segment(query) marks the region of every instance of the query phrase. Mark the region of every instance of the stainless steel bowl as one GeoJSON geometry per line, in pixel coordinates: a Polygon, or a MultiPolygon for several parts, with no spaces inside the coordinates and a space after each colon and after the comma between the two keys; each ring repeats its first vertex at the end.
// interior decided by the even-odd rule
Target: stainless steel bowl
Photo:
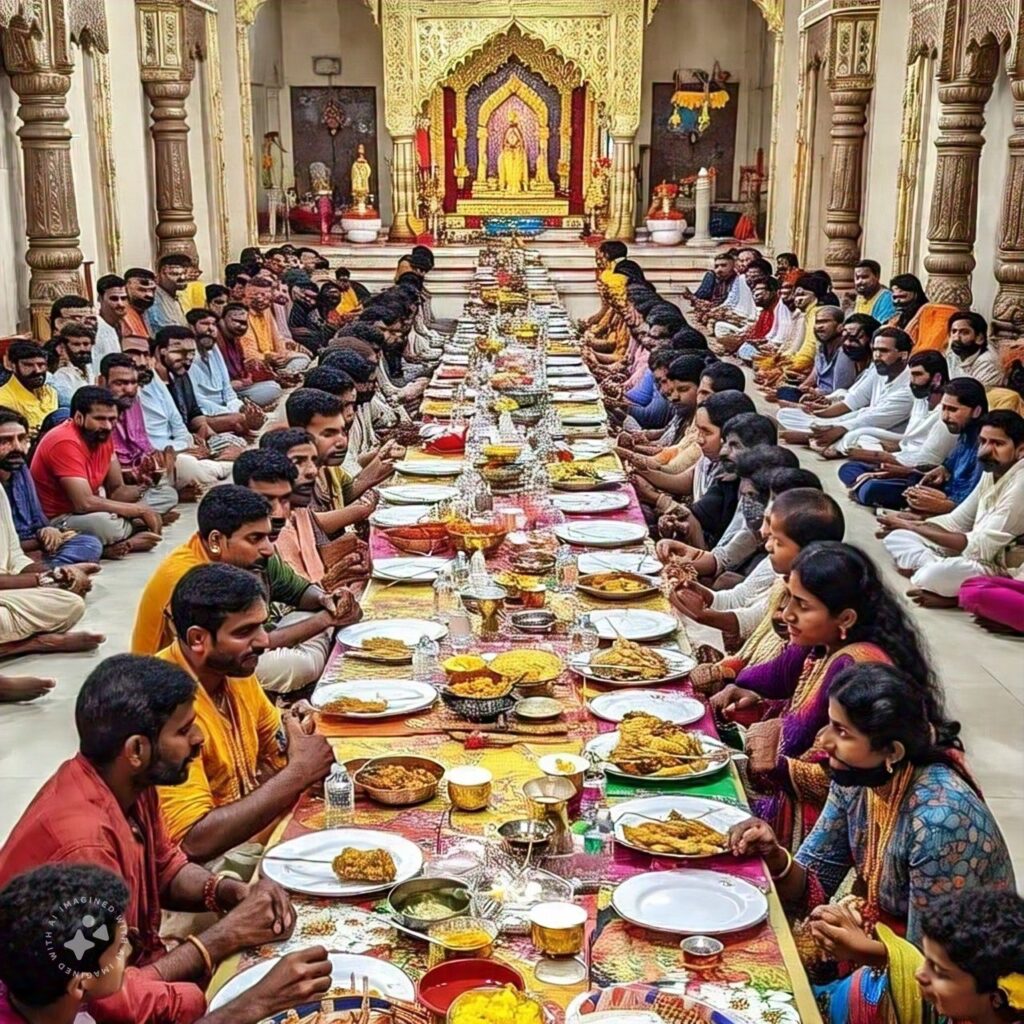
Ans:
{"type": "Polygon", "coordinates": [[[534,854],[540,854],[545,851],[554,833],[554,826],[547,821],[527,819],[512,819],[498,827],[498,832],[506,848],[510,853],[522,855],[530,848],[534,854]]]}
{"type": "Polygon", "coordinates": [[[555,615],[551,612],[540,610],[532,610],[513,613],[508,618],[514,628],[522,632],[542,634],[551,632],[554,628],[556,621],[555,615]]]}
{"type": "Polygon", "coordinates": [[[472,896],[462,880],[450,877],[418,877],[399,884],[390,890],[387,900],[389,913],[402,925],[424,933],[440,922],[468,914],[472,896]],[[450,912],[441,917],[431,918],[419,918],[414,911],[405,909],[408,905],[428,894],[450,907],[450,912]]]}

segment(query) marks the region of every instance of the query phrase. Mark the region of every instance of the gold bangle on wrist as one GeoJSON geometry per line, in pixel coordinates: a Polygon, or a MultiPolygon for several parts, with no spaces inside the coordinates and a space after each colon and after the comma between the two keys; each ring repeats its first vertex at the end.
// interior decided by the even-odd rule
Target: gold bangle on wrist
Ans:
{"type": "Polygon", "coordinates": [[[193,935],[188,935],[185,940],[193,946],[199,953],[204,963],[206,974],[212,977],[214,971],[214,967],[211,955],[206,947],[199,938],[193,935]]]}
{"type": "Polygon", "coordinates": [[[769,872],[773,881],[778,882],[785,879],[792,869],[795,862],[792,853],[787,849],[783,849],[787,859],[786,867],[778,874],[769,872]]]}

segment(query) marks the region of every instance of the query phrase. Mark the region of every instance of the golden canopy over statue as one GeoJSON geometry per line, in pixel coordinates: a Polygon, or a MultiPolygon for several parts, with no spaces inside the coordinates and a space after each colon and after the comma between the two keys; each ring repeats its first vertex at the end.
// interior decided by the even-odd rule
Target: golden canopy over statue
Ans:
{"type": "Polygon", "coordinates": [[[357,156],[351,167],[351,191],[353,203],[364,204],[370,192],[370,182],[372,169],[365,155],[365,147],[363,143],[359,143],[357,149],[357,156]]]}
{"type": "Polygon", "coordinates": [[[510,115],[508,125],[504,133],[501,150],[498,160],[498,187],[502,193],[520,193],[529,191],[529,168],[525,140],[518,124],[518,115],[514,112],[510,115]]]}

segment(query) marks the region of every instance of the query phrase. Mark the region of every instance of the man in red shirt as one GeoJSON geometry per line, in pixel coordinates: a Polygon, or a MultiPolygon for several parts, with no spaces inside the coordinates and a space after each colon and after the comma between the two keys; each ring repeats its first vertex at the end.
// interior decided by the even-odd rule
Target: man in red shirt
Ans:
{"type": "Polygon", "coordinates": [[[116,873],[129,887],[125,917],[131,949],[122,991],[91,1004],[88,1010],[99,1024],[189,1024],[201,1016],[205,1007],[203,988],[218,963],[243,949],[288,938],[295,925],[295,912],[283,888],[265,879],[251,887],[192,863],[167,836],[154,786],[179,784],[187,778],[190,762],[201,753],[203,738],[194,713],[195,681],[178,666],[149,657],[121,655],[106,659],[88,676],[79,694],[75,714],[81,749],[44,784],[0,850],[0,888],[25,871],[45,863],[92,863],[116,873]],[[213,926],[168,952],[159,937],[162,906],[225,914],[213,926]]]}
{"type": "Polygon", "coordinates": [[[159,541],[163,523],[161,515],[142,501],[144,488],[125,484],[115,453],[112,432],[119,416],[115,397],[105,388],[86,386],[77,390],[72,398],[70,419],[46,433],[39,442],[32,460],[31,471],[42,508],[53,526],[95,536],[103,543],[105,558],[120,558],[132,551],[148,551],[159,541]]]}

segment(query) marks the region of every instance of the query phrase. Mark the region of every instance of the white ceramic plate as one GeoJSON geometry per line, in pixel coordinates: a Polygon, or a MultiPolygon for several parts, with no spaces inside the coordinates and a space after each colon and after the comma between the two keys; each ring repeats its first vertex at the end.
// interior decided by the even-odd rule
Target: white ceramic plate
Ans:
{"type": "Polygon", "coordinates": [[[405,506],[383,507],[376,509],[370,517],[371,525],[381,528],[389,528],[414,525],[428,521],[432,506],[428,505],[403,505],[405,506]]]}
{"type": "Polygon", "coordinates": [[[558,376],[554,383],[555,387],[569,391],[580,391],[594,388],[594,379],[590,376],[558,376]]]}
{"type": "Polygon", "coordinates": [[[606,423],[606,417],[602,414],[574,414],[570,415],[561,415],[561,423],[565,426],[600,426],[606,423]]]}
{"type": "Polygon", "coordinates": [[[435,459],[405,460],[399,461],[394,464],[394,469],[398,472],[405,475],[437,477],[454,477],[460,475],[464,469],[464,461],[460,459],[435,459]]]}
{"type": "MultiPolygon", "coordinates": [[[[349,988],[352,973],[356,976],[358,986],[362,977],[367,977],[368,989],[379,991],[382,997],[412,1001],[415,994],[415,985],[407,975],[388,961],[369,956],[338,953],[329,953],[332,971],[332,988],[349,988]]],[[[216,1011],[246,992],[262,979],[277,965],[282,957],[272,957],[260,961],[234,976],[218,991],[209,1004],[209,1012],[216,1011]]]]}
{"type": "Polygon", "coordinates": [[[552,355],[547,357],[546,361],[548,366],[578,367],[582,369],[583,365],[582,361],[578,356],[572,355],[552,355]]]}
{"type": "MultiPolygon", "coordinates": [[[[457,382],[452,382],[444,381],[432,385],[426,388],[424,392],[424,397],[442,400],[450,400],[454,398],[454,394],[457,388],[457,382]]],[[[465,396],[467,400],[473,400],[476,396],[476,389],[467,388],[465,391],[465,396]]]]}
{"type": "MultiPolygon", "coordinates": [[[[747,810],[702,797],[681,794],[634,798],[615,805],[610,809],[614,825],[614,835],[617,842],[626,847],[650,854],[649,850],[626,840],[622,825],[636,826],[644,823],[645,819],[652,818],[665,821],[673,810],[685,818],[698,818],[704,824],[726,835],[734,825],[749,819],[750,815],[747,810]]],[[[663,858],[687,860],[704,859],[700,856],[659,852],[651,855],[663,858]]]]}
{"type": "Polygon", "coordinates": [[[595,390],[589,391],[575,391],[553,392],[550,396],[550,400],[555,403],[577,403],[598,402],[601,398],[601,393],[595,390]]]}
{"type": "Polygon", "coordinates": [[[601,639],[610,641],[620,637],[638,642],[653,641],[673,634],[679,626],[679,621],[672,615],[663,612],[643,609],[626,608],[591,611],[590,617],[601,639]]]}
{"type": "MultiPolygon", "coordinates": [[[[643,575],[658,575],[663,569],[663,564],[650,555],[637,553],[594,553],[589,552],[578,555],[578,570],[580,575],[604,572],[621,571],[639,573],[643,575]]],[[[588,498],[596,495],[587,495],[588,498]]]]}
{"type": "MultiPolygon", "coordinates": [[[[548,363],[546,370],[548,378],[571,378],[586,372],[582,364],[562,365],[552,365],[548,363]]],[[[586,378],[592,381],[592,377],[586,378]]]]}
{"type": "Polygon", "coordinates": [[[592,671],[589,666],[594,652],[586,652],[571,656],[568,663],[570,668],[588,679],[612,687],[627,689],[659,685],[683,678],[696,666],[696,659],[677,650],[669,648],[658,647],[653,649],[665,659],[669,667],[666,676],[648,680],[627,679],[618,681],[606,678],[597,671],[592,671]]]}
{"type": "Polygon", "coordinates": [[[644,873],[628,879],[617,887],[612,898],[613,908],[627,921],[653,930],[678,934],[720,935],[736,932],[756,925],[768,916],[768,901],[764,893],[749,882],[737,877],[718,872],[688,869],[644,873]]]}
{"type": "Polygon", "coordinates": [[[330,717],[357,720],[372,720],[409,714],[429,707],[437,697],[437,691],[429,684],[407,679],[358,679],[344,682],[319,684],[310,699],[312,706],[320,712],[330,702],[346,697],[369,701],[388,701],[387,710],[380,712],[329,712],[330,717]]]}
{"type": "Polygon", "coordinates": [[[630,502],[628,495],[622,492],[583,492],[581,493],[553,493],[551,497],[554,505],[564,513],[590,515],[615,511],[627,508],[630,502]]]}
{"type": "Polygon", "coordinates": [[[337,635],[337,641],[349,647],[361,647],[365,639],[380,637],[401,641],[414,648],[423,636],[428,636],[433,640],[439,640],[447,634],[447,627],[434,621],[411,618],[384,619],[368,619],[342,628],[337,635]]]}
{"type": "Polygon", "coordinates": [[[411,841],[393,833],[361,828],[346,828],[313,832],[287,841],[272,848],[261,862],[261,872],[290,891],[315,896],[352,897],[386,890],[415,876],[421,870],[423,859],[419,847],[411,841]],[[380,883],[366,881],[344,882],[338,879],[331,866],[331,860],[347,847],[365,851],[380,849],[388,850],[395,862],[396,876],[392,881],[380,883]],[[301,862],[285,858],[302,858],[301,862]]]}
{"type": "MultiPolygon", "coordinates": [[[[618,724],[630,711],[638,711],[653,715],[665,721],[680,725],[689,725],[699,721],[704,717],[705,707],[699,700],[676,692],[626,688],[592,697],[588,704],[589,709],[597,718],[618,724]]],[[[590,651],[576,657],[589,658],[590,651]]],[[[571,658],[569,667],[575,667],[571,658]]]]}
{"type": "MultiPolygon", "coordinates": [[[[606,774],[629,780],[648,780],[655,779],[660,782],[683,783],[713,775],[727,767],[730,762],[729,756],[717,758],[705,767],[684,775],[668,776],[631,774],[616,766],[608,760],[619,742],[619,731],[602,734],[589,741],[584,748],[584,755],[590,754],[601,763],[606,774]]],[[[730,749],[719,741],[698,733],[693,733],[701,739],[704,752],[722,751],[728,754],[730,749]]]]}
{"type": "Polygon", "coordinates": [[[432,504],[454,498],[458,493],[455,487],[431,484],[404,484],[380,488],[379,494],[387,503],[403,505],[413,505],[432,504]]]}
{"type": "Polygon", "coordinates": [[[441,572],[451,564],[451,559],[435,556],[406,556],[374,559],[372,576],[376,579],[391,581],[403,580],[412,583],[433,583],[441,572]]]}
{"type": "Polygon", "coordinates": [[[442,364],[457,366],[468,366],[469,360],[468,354],[458,353],[445,353],[440,360],[442,364]]]}
{"type": "Polygon", "coordinates": [[[610,521],[593,521],[561,524],[555,526],[554,533],[562,541],[576,545],[594,547],[619,547],[640,542],[648,536],[648,529],[644,524],[610,521]]]}

